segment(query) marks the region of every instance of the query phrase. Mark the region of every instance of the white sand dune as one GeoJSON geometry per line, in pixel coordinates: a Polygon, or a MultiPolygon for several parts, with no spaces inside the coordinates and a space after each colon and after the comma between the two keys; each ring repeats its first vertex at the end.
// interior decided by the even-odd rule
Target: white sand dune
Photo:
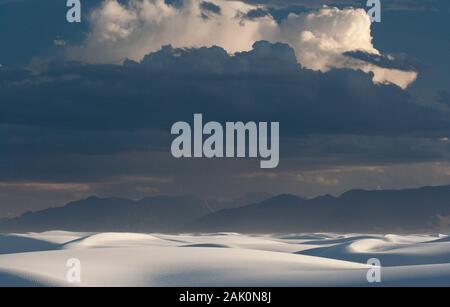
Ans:
{"type": "Polygon", "coordinates": [[[446,235],[416,235],[412,236],[348,234],[295,234],[278,236],[248,235],[233,233],[221,233],[198,235],[137,234],[133,233],[77,233],[52,231],[54,232],[0,235],[0,286],[7,286],[437,286],[450,286],[450,241],[446,235]],[[81,283],[73,284],[66,281],[67,259],[76,258],[81,261],[81,283]],[[372,284],[367,282],[366,273],[371,267],[366,260],[376,257],[381,261],[382,283],[372,284]]]}

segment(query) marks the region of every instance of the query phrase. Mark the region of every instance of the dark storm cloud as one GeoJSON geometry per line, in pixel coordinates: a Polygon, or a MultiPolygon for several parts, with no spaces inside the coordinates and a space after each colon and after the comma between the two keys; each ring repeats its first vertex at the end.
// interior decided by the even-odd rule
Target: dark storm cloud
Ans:
{"type": "Polygon", "coordinates": [[[139,63],[128,61],[123,65],[84,65],[73,63],[54,64],[40,74],[0,72],[0,124],[45,127],[55,129],[90,130],[126,130],[151,129],[168,131],[172,123],[179,120],[191,120],[193,112],[203,113],[206,120],[231,121],[236,120],[251,121],[281,121],[283,134],[294,136],[312,134],[343,134],[391,135],[432,132],[449,128],[448,115],[429,107],[421,106],[406,92],[394,86],[373,85],[370,75],[349,70],[333,70],[327,73],[316,72],[299,67],[292,49],[288,45],[257,42],[251,52],[244,52],[231,56],[219,47],[192,49],[176,49],[166,46],[161,51],[148,55],[139,63]]]}
{"type": "Polygon", "coordinates": [[[164,2],[168,5],[170,5],[174,7],[182,7],[183,5],[183,0],[165,0],[164,2]]]}
{"type": "Polygon", "coordinates": [[[201,2],[200,3],[200,7],[203,11],[207,13],[210,12],[219,15],[221,14],[221,7],[211,2],[203,1],[201,2]]]}
{"type": "Polygon", "coordinates": [[[292,171],[306,166],[316,168],[333,163],[424,161],[447,159],[448,143],[440,141],[449,129],[448,114],[418,104],[408,93],[394,86],[374,85],[367,74],[345,70],[335,70],[325,73],[302,69],[298,64],[292,49],[287,45],[258,42],[252,51],[231,56],[219,47],[192,49],[174,49],[168,46],[144,58],[140,63],[128,61],[123,65],[83,65],[76,63],[54,63],[40,73],[7,70],[0,73],[0,153],[1,157],[0,172],[2,181],[27,179],[69,182],[102,181],[125,174],[140,176],[152,175],[161,176],[191,177],[204,171],[225,174],[256,169],[256,161],[247,161],[225,166],[212,160],[205,169],[204,161],[175,161],[169,154],[170,126],[178,120],[192,121],[193,112],[203,113],[206,121],[280,121],[282,136],[282,160],[295,159],[281,164],[280,169],[292,171]],[[153,152],[136,156],[133,152],[153,152]],[[298,163],[297,157],[304,159],[304,163],[298,163]]]}
{"type": "MultiPolygon", "coordinates": [[[[216,182],[210,177],[221,173],[221,181],[208,187],[210,193],[225,193],[232,177],[242,173],[251,173],[258,169],[257,161],[177,160],[171,157],[169,150],[171,124],[180,120],[192,121],[193,112],[203,113],[206,121],[281,121],[281,163],[277,172],[296,172],[345,164],[350,165],[369,163],[397,163],[448,160],[449,144],[446,140],[448,128],[447,114],[418,104],[408,93],[394,86],[374,85],[367,74],[345,70],[335,70],[325,73],[302,69],[297,63],[293,50],[287,45],[258,42],[252,51],[231,56],[219,47],[192,49],[174,49],[168,46],[146,57],[140,62],[126,61],[124,65],[83,65],[76,63],[54,63],[39,73],[6,70],[0,73],[0,181],[34,181],[73,183],[101,183],[113,188],[101,190],[104,195],[118,195],[117,186],[124,176],[151,176],[176,178],[176,183],[165,182],[156,188],[163,192],[200,193],[207,182],[216,182]],[[119,183],[111,186],[110,181],[119,183]]],[[[239,184],[231,185],[234,194],[238,194],[239,184]]],[[[255,191],[263,179],[252,182],[255,191]]],[[[274,191],[283,190],[284,185],[274,185],[274,191]]],[[[133,196],[135,189],[128,189],[129,194],[120,196],[133,196]]],[[[87,189],[85,193],[100,191],[97,184],[95,190],[87,189]]],[[[293,192],[295,182],[288,183],[293,192]]],[[[144,192],[155,188],[151,184],[144,192]]],[[[4,189],[15,187],[8,185],[4,189]]]]}
{"type": "Polygon", "coordinates": [[[394,137],[351,135],[312,135],[304,138],[292,139],[285,145],[286,151],[289,157],[305,156],[310,157],[338,157],[342,161],[359,161],[363,156],[365,162],[378,162],[382,161],[391,162],[414,162],[432,160],[444,160],[450,158],[450,144],[441,141],[437,138],[413,137],[394,137]]]}
{"type": "Polygon", "coordinates": [[[270,12],[267,9],[263,8],[256,8],[258,9],[254,9],[250,10],[242,16],[243,18],[251,20],[268,16],[271,16],[270,12]]]}
{"type": "Polygon", "coordinates": [[[381,55],[371,54],[361,51],[352,51],[348,52],[345,52],[344,55],[355,59],[361,60],[368,63],[371,63],[379,67],[386,68],[395,69],[405,71],[415,71],[420,73],[424,68],[424,65],[417,60],[412,58],[405,54],[385,55],[381,55]]]}
{"type": "Polygon", "coordinates": [[[169,140],[166,133],[150,130],[139,130],[135,131],[119,130],[91,130],[69,129],[55,129],[43,127],[22,126],[10,125],[0,125],[0,156],[32,153],[34,155],[57,154],[76,154],[90,155],[113,154],[122,152],[139,151],[159,151],[168,147],[169,140]]]}

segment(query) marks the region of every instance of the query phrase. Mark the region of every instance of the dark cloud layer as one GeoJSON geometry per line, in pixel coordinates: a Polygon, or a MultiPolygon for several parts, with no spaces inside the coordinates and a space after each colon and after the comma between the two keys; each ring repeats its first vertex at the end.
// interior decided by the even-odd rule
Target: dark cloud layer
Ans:
{"type": "MultiPolygon", "coordinates": [[[[448,114],[444,111],[418,104],[409,93],[394,86],[374,85],[367,74],[345,70],[334,70],[327,73],[314,72],[300,67],[291,48],[287,45],[258,42],[252,51],[229,56],[222,48],[174,49],[169,46],[147,56],[139,63],[127,61],[123,65],[83,65],[76,63],[54,63],[40,73],[18,70],[0,72],[0,154],[3,158],[2,180],[37,179],[75,181],[99,179],[103,180],[122,174],[165,176],[164,170],[173,175],[168,148],[171,140],[169,133],[171,124],[180,120],[191,121],[194,113],[204,113],[206,121],[280,121],[282,137],[281,142],[282,160],[301,158],[323,158],[336,164],[349,163],[412,162],[447,160],[449,151],[447,139],[449,128],[448,114]],[[147,166],[131,166],[127,163],[99,168],[100,163],[88,164],[89,156],[104,156],[150,151],[163,153],[169,159],[162,170],[156,168],[157,164],[140,161],[147,166]]],[[[282,163],[281,168],[296,169],[295,163],[282,163]]],[[[321,162],[309,162],[310,167],[320,167],[321,162]]],[[[191,168],[180,168],[187,175],[191,168]]],[[[110,164],[117,164],[113,158],[110,164]]]]}
{"type": "Polygon", "coordinates": [[[376,55],[367,53],[360,51],[354,51],[350,52],[345,52],[344,55],[356,59],[361,60],[368,63],[371,63],[380,67],[393,69],[397,69],[403,71],[414,71],[419,72],[424,69],[423,65],[416,59],[414,59],[405,54],[387,55],[376,55]]]}
{"type": "MultiPolygon", "coordinates": [[[[154,193],[187,193],[228,196],[263,190],[274,192],[296,192],[308,195],[325,191],[338,192],[362,182],[369,187],[381,182],[400,184],[399,171],[393,171],[380,180],[379,174],[390,171],[382,168],[366,168],[364,164],[408,163],[448,160],[449,113],[420,104],[406,91],[392,85],[374,85],[371,76],[361,72],[346,70],[333,70],[327,73],[317,72],[300,67],[289,45],[258,42],[251,51],[230,55],[220,48],[178,49],[166,46],[159,51],[148,55],[140,62],[127,61],[122,65],[89,65],[71,62],[54,62],[38,71],[0,69],[0,190],[5,211],[17,213],[14,201],[21,194],[21,208],[35,208],[31,202],[34,196],[43,198],[37,204],[42,207],[91,194],[108,196],[139,197],[154,193]],[[272,172],[261,172],[255,160],[175,160],[168,150],[171,139],[170,126],[178,120],[192,121],[192,114],[203,113],[206,121],[280,121],[282,137],[280,167],[272,172]]],[[[421,176],[430,182],[443,182],[449,178],[444,174],[437,178],[421,176]]],[[[423,175],[425,167],[418,167],[413,170],[423,175]]],[[[400,168],[411,179],[411,174],[400,168]]]]}
{"type": "Polygon", "coordinates": [[[209,12],[220,15],[221,13],[221,7],[211,2],[206,1],[202,1],[200,4],[200,7],[203,11],[208,12],[209,12]]]}
{"type": "Polygon", "coordinates": [[[219,47],[192,49],[174,49],[169,46],[163,47],[161,51],[146,56],[141,63],[128,61],[123,65],[83,65],[75,63],[61,63],[50,65],[48,69],[38,74],[21,71],[10,71],[0,72],[0,124],[34,126],[63,129],[88,130],[126,130],[147,129],[168,130],[172,123],[179,120],[189,120],[194,112],[204,113],[206,120],[232,121],[236,120],[281,121],[283,134],[299,136],[313,133],[387,135],[422,133],[444,130],[449,127],[448,116],[439,111],[420,105],[406,92],[394,86],[373,85],[370,76],[356,71],[338,70],[322,73],[299,68],[293,51],[288,45],[257,42],[251,52],[244,52],[231,56],[219,47]]]}
{"type": "MultiPolygon", "coordinates": [[[[83,156],[103,156],[141,152],[159,152],[170,158],[170,126],[178,120],[192,121],[193,113],[204,113],[204,121],[279,121],[281,126],[281,160],[301,157],[330,158],[336,163],[363,162],[415,162],[447,159],[448,142],[442,141],[449,130],[448,114],[443,111],[419,104],[406,92],[394,86],[374,85],[369,74],[346,70],[335,70],[325,73],[304,69],[298,65],[293,50],[287,45],[258,42],[250,52],[244,52],[231,56],[219,47],[192,49],[175,49],[167,45],[159,51],[148,55],[140,62],[127,61],[122,65],[87,65],[65,62],[53,63],[39,73],[22,70],[5,70],[0,72],[0,155],[5,163],[2,167],[3,180],[32,178],[36,180],[43,176],[42,167],[47,167],[45,180],[83,180],[102,179],[128,172],[139,175],[165,175],[163,171],[141,166],[145,173],[135,172],[139,167],[122,164],[119,168],[110,166],[113,173],[91,166],[83,156]],[[75,168],[79,160],[83,163],[70,173],[67,168],[75,168]],[[69,162],[53,163],[60,160],[69,162]]],[[[295,169],[294,165],[288,163],[281,167],[295,169]]],[[[320,162],[309,164],[314,167],[320,167],[320,162]]],[[[172,169],[165,164],[165,170],[172,169]]]]}

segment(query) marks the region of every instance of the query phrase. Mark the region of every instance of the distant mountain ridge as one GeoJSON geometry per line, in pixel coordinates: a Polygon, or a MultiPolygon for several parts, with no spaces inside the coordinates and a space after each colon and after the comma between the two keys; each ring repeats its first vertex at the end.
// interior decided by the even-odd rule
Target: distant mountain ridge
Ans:
{"type": "MultiPolygon", "coordinates": [[[[437,186],[398,190],[352,190],[337,197],[327,195],[309,199],[287,194],[280,195],[239,207],[235,204],[227,204],[231,209],[214,210],[207,202],[193,196],[159,196],[135,200],[115,198],[103,198],[91,197],[87,199],[70,203],[63,207],[46,209],[38,212],[28,213],[16,218],[0,220],[0,232],[16,232],[54,230],[87,231],[177,232],[205,232],[228,231],[248,233],[334,232],[417,232],[446,231],[450,230],[450,186],[437,186]]],[[[224,202],[217,205],[223,206],[224,202]]]]}
{"type": "Polygon", "coordinates": [[[337,197],[326,195],[307,200],[291,195],[280,195],[259,203],[239,208],[224,210],[206,215],[190,225],[192,230],[199,231],[231,231],[253,233],[308,232],[387,232],[436,231],[450,229],[450,186],[440,186],[436,187],[425,187],[414,189],[392,190],[352,190],[337,197]]]}
{"type": "Polygon", "coordinates": [[[0,231],[43,231],[51,229],[77,231],[125,231],[160,232],[177,230],[193,220],[211,212],[203,200],[192,196],[157,196],[138,200],[134,200],[119,198],[106,198],[90,197],[83,200],[72,202],[63,207],[49,208],[41,211],[26,213],[16,218],[0,220],[0,231]]]}
{"type": "Polygon", "coordinates": [[[242,207],[250,204],[255,203],[261,202],[275,196],[271,194],[263,192],[258,193],[249,193],[244,195],[237,198],[225,200],[217,199],[208,199],[207,202],[208,205],[212,211],[219,211],[219,210],[235,208],[242,207]]]}

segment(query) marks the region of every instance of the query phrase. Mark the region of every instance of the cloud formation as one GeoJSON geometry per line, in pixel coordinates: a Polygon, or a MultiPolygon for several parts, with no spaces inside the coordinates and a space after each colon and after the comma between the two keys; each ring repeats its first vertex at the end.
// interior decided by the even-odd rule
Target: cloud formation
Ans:
{"type": "MultiPolygon", "coordinates": [[[[346,69],[334,69],[324,73],[300,67],[293,49],[287,44],[274,44],[261,41],[254,44],[251,50],[230,55],[222,48],[179,49],[168,46],[146,56],[139,62],[127,61],[121,65],[84,64],[65,62],[52,64],[43,70],[35,72],[4,69],[0,71],[0,182],[0,202],[4,204],[3,212],[13,215],[31,208],[43,208],[93,194],[123,197],[143,197],[152,193],[205,195],[209,197],[237,196],[246,192],[269,191],[275,194],[285,192],[309,195],[328,192],[336,193],[353,187],[400,186],[448,181],[448,174],[435,176],[434,170],[423,181],[413,182],[414,178],[425,178],[426,167],[411,171],[386,171],[385,175],[371,168],[359,168],[337,173],[326,169],[359,164],[373,166],[389,163],[450,160],[448,139],[450,128],[448,112],[429,106],[420,105],[410,93],[394,86],[373,85],[370,75],[346,69]],[[238,160],[176,160],[170,154],[170,125],[179,120],[191,121],[195,112],[203,113],[207,121],[280,121],[282,126],[282,160],[278,169],[263,178],[255,177],[254,172],[260,172],[258,161],[250,159],[238,160]]],[[[382,66],[395,66],[389,62],[382,66]]]]}
{"type": "Polygon", "coordinates": [[[369,17],[363,9],[355,9],[351,8],[343,9],[325,7],[320,10],[302,14],[289,14],[287,18],[281,22],[275,35],[271,40],[279,40],[287,42],[293,47],[300,63],[307,68],[325,72],[333,68],[348,68],[363,71],[367,73],[373,73],[373,82],[378,83],[393,83],[404,89],[417,78],[417,72],[410,70],[402,70],[382,67],[370,62],[355,58],[346,56],[345,53],[353,51],[362,52],[379,57],[379,51],[372,45],[371,22],[369,17]]]}
{"type": "Polygon", "coordinates": [[[130,0],[126,5],[114,0],[105,0],[100,7],[93,10],[90,16],[91,29],[84,43],[78,46],[70,46],[67,51],[70,58],[91,63],[119,63],[126,59],[141,60],[145,54],[158,50],[165,45],[171,45],[178,48],[193,48],[219,46],[231,54],[250,50],[254,42],[261,40],[287,43],[294,48],[298,62],[304,67],[325,72],[335,68],[347,68],[373,74],[373,82],[378,83],[393,83],[404,89],[417,79],[417,73],[413,70],[404,70],[382,67],[358,58],[346,56],[345,52],[358,51],[378,56],[379,52],[372,43],[370,18],[363,9],[347,8],[343,9],[324,7],[318,10],[299,14],[290,14],[278,23],[262,5],[252,5],[237,1],[213,0],[206,1],[186,0],[179,4],[175,5],[163,0],[130,0]]]}
{"type": "MultiPolygon", "coordinates": [[[[297,62],[294,50],[287,44],[277,44],[262,41],[255,43],[252,50],[231,55],[219,47],[192,49],[179,49],[167,46],[156,52],[146,55],[140,62],[126,61],[123,65],[66,63],[54,63],[45,70],[34,74],[23,70],[0,70],[0,181],[11,182],[22,180],[29,182],[82,182],[110,181],[122,176],[170,176],[176,178],[182,192],[190,193],[189,184],[199,184],[192,191],[202,190],[209,181],[208,190],[221,195],[233,175],[258,169],[257,160],[229,161],[212,160],[175,161],[170,154],[170,126],[178,120],[192,121],[192,113],[203,113],[206,121],[280,121],[282,138],[280,171],[295,172],[298,167],[318,168],[328,164],[398,162],[447,160],[450,145],[440,139],[449,135],[450,127],[448,112],[421,105],[407,92],[394,86],[374,85],[370,76],[359,71],[336,69],[326,73],[302,68],[297,62]],[[208,174],[219,174],[223,175],[223,181],[212,184],[208,174]],[[201,184],[193,179],[197,176],[205,176],[201,184]]],[[[236,194],[249,185],[235,185],[236,194]]],[[[255,182],[253,187],[257,192],[259,182],[255,182]]],[[[172,184],[164,184],[169,192],[172,184]]],[[[298,183],[291,183],[292,192],[298,183]]],[[[318,183],[328,182],[319,178],[318,183]]]]}
{"type": "Polygon", "coordinates": [[[87,37],[85,45],[69,50],[70,56],[89,62],[102,63],[120,62],[127,58],[138,60],[150,52],[158,50],[164,45],[170,44],[175,47],[199,47],[217,45],[232,53],[251,49],[253,43],[263,38],[263,33],[276,28],[276,23],[272,18],[266,17],[256,21],[244,20],[239,17],[239,13],[246,13],[256,7],[236,1],[213,0],[209,1],[187,0],[180,5],[171,5],[162,0],[130,0],[126,6],[115,0],[105,0],[100,7],[92,11],[90,18],[91,30],[87,37]]]}
{"type": "Polygon", "coordinates": [[[274,44],[262,41],[254,44],[254,50],[230,55],[220,47],[193,49],[179,49],[167,46],[156,52],[145,56],[141,62],[126,61],[123,65],[85,65],[66,63],[55,65],[40,74],[32,74],[22,71],[5,71],[0,77],[1,112],[0,124],[17,125],[34,125],[52,128],[109,130],[132,129],[153,129],[166,130],[174,121],[191,119],[193,113],[199,112],[210,118],[227,121],[232,120],[275,121],[283,119],[286,133],[301,135],[312,133],[347,133],[387,135],[435,130],[449,127],[445,115],[429,107],[419,105],[409,93],[392,86],[374,86],[370,76],[358,71],[339,69],[332,70],[327,73],[301,68],[297,62],[294,50],[287,44],[274,44]]]}
{"type": "MultiPolygon", "coordinates": [[[[394,86],[374,85],[370,76],[361,72],[343,69],[332,70],[327,73],[301,68],[297,61],[294,50],[287,44],[277,44],[262,41],[255,43],[252,50],[231,55],[219,47],[192,49],[179,49],[167,46],[156,52],[144,56],[141,62],[127,61],[122,65],[66,63],[54,63],[43,71],[34,73],[23,70],[0,70],[0,180],[8,182],[16,180],[55,182],[64,181],[109,180],[114,176],[127,174],[147,176],[152,175],[175,175],[183,169],[187,179],[197,167],[183,161],[178,164],[170,159],[170,126],[178,120],[191,121],[193,113],[202,113],[207,121],[281,121],[283,159],[280,169],[293,169],[299,164],[317,167],[317,162],[287,163],[284,159],[303,157],[333,157],[335,163],[362,161],[423,161],[447,159],[448,144],[439,140],[449,135],[450,127],[448,112],[421,105],[407,92],[394,86]],[[144,152],[142,160],[129,155],[136,152],[144,152]],[[414,135],[423,135],[424,139],[417,139],[414,135]],[[403,142],[397,138],[411,137],[403,142]]],[[[214,173],[239,173],[240,162],[233,161],[214,173]]],[[[245,161],[248,172],[254,170],[252,161],[245,161]]]]}

